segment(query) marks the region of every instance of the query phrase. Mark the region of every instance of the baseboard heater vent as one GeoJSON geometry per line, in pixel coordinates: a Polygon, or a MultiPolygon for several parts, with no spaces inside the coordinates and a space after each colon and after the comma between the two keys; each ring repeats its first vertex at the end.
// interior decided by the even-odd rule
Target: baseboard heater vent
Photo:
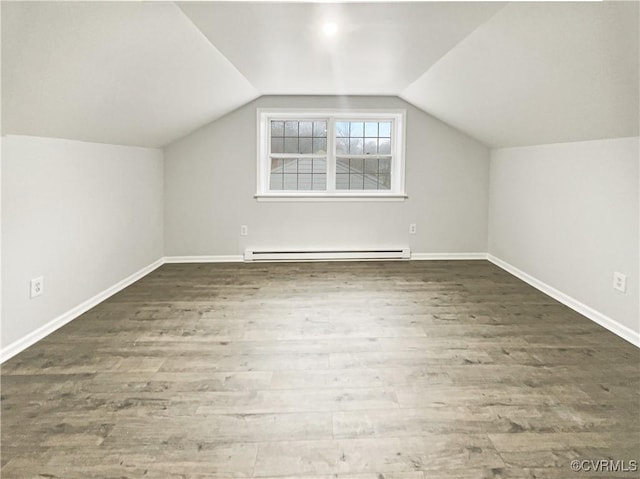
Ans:
{"type": "Polygon", "coordinates": [[[375,260],[408,259],[411,257],[409,248],[391,248],[387,249],[353,249],[329,250],[323,249],[301,250],[259,250],[249,249],[245,250],[244,257],[244,261],[317,261],[363,259],[375,260]]]}

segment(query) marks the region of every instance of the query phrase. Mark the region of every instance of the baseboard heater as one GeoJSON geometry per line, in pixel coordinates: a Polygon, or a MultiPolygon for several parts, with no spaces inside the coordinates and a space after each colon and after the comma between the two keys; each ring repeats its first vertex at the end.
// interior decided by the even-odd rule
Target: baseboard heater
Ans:
{"type": "Polygon", "coordinates": [[[375,260],[410,259],[410,248],[371,249],[337,249],[281,250],[269,249],[271,250],[261,250],[249,249],[245,250],[244,257],[244,261],[318,261],[362,259],[375,260]]]}

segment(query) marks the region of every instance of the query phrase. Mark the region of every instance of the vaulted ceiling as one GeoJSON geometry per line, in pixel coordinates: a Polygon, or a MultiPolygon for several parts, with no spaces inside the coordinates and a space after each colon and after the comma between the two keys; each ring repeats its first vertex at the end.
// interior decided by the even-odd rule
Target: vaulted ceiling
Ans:
{"type": "Polygon", "coordinates": [[[180,4],[182,10],[204,34],[262,94],[318,94],[397,95],[432,66],[445,54],[503,6],[495,3],[471,3],[462,8],[454,3],[365,3],[337,4],[315,3],[258,4],[234,3],[215,4],[197,2],[180,4]],[[321,29],[326,22],[336,22],[339,30],[335,36],[327,37],[321,29]]]}
{"type": "Polygon", "coordinates": [[[176,5],[171,3],[113,2],[49,2],[43,3],[19,2],[2,2],[2,132],[140,146],[161,146],[222,115],[260,94],[241,73],[209,42],[176,5]]]}
{"type": "Polygon", "coordinates": [[[396,95],[491,146],[510,146],[638,135],[639,87],[638,6],[636,2],[508,4],[494,2],[324,3],[182,2],[141,3],[137,2],[2,2],[2,134],[19,134],[143,146],[163,146],[263,94],[338,95],[396,95]],[[327,38],[321,29],[326,22],[336,22],[337,34],[327,38]]]}
{"type": "Polygon", "coordinates": [[[492,146],[506,146],[540,144],[638,135],[638,117],[640,109],[639,84],[639,68],[638,3],[619,2],[597,3],[550,3],[510,4],[460,42],[402,93],[402,97],[434,115],[492,146]]]}

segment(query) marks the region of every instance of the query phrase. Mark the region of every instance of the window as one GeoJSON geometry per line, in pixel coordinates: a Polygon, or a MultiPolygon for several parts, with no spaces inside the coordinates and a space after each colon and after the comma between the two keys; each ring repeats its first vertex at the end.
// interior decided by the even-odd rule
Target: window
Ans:
{"type": "Polygon", "coordinates": [[[288,110],[258,110],[258,152],[257,199],[296,199],[404,199],[404,124],[405,112],[397,110],[368,111],[288,110]]]}

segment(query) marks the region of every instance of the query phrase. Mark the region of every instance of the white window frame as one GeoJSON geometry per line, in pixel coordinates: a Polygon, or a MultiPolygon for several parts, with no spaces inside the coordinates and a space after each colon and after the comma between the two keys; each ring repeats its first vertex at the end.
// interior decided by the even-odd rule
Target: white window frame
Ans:
{"type": "MultiPolygon", "coordinates": [[[[358,109],[266,109],[258,108],[257,113],[257,188],[255,198],[260,201],[404,201],[407,197],[405,190],[405,135],[406,109],[358,109]],[[318,120],[327,119],[327,191],[269,190],[270,168],[271,120],[318,120]],[[387,190],[335,190],[336,170],[335,123],[341,121],[392,121],[391,152],[391,188],[387,190]]],[[[352,158],[356,157],[379,156],[377,155],[348,155],[352,158]]],[[[297,155],[305,157],[313,155],[297,155]]]]}

